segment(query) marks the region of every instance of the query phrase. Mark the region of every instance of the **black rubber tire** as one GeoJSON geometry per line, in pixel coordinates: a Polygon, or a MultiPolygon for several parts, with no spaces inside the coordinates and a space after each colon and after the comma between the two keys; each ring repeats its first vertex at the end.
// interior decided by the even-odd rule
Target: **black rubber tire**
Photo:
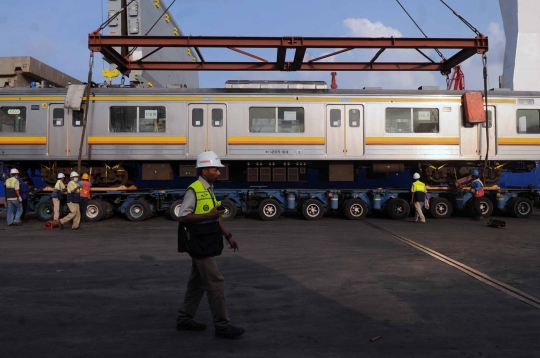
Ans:
{"type": "Polygon", "coordinates": [[[307,199],[302,204],[302,213],[305,219],[310,221],[323,219],[324,214],[324,207],[322,203],[318,200],[314,199],[307,199]]]}
{"type": "Polygon", "coordinates": [[[449,200],[445,198],[439,198],[435,197],[430,200],[429,204],[430,208],[429,209],[431,216],[435,219],[445,219],[451,216],[453,212],[453,208],[449,200]]]}
{"type": "Polygon", "coordinates": [[[146,219],[150,212],[150,208],[148,202],[143,199],[137,199],[132,202],[127,206],[125,214],[128,220],[135,222],[140,222],[146,219]]]}
{"type": "Polygon", "coordinates": [[[408,217],[410,211],[410,207],[408,203],[403,199],[399,198],[395,198],[389,200],[385,207],[387,213],[392,219],[397,220],[403,220],[408,217]]]}
{"type": "Polygon", "coordinates": [[[169,211],[171,218],[175,219],[173,220],[178,220],[180,213],[180,211],[179,211],[183,201],[181,198],[180,200],[178,200],[174,201],[170,207],[169,211]]]}
{"type": "Polygon", "coordinates": [[[221,205],[225,207],[225,213],[220,217],[224,221],[230,221],[234,219],[237,214],[238,209],[235,202],[229,199],[225,199],[221,201],[221,205]]]}
{"type": "Polygon", "coordinates": [[[345,204],[343,210],[344,215],[350,220],[356,220],[364,218],[368,212],[367,204],[363,200],[354,198],[355,199],[349,199],[345,204]]]}
{"type": "MultiPolygon", "coordinates": [[[[53,201],[51,200],[45,200],[37,205],[37,210],[36,208],[35,213],[40,221],[44,222],[52,220],[54,220],[54,208],[53,201]]],[[[61,207],[60,212],[61,210],[60,217],[62,217],[62,208],[61,207]]]]}
{"type": "Polygon", "coordinates": [[[514,216],[518,218],[526,218],[530,216],[532,214],[533,210],[533,204],[529,199],[520,197],[518,197],[514,199],[513,200],[511,211],[513,215],[514,216]]]}
{"type": "Polygon", "coordinates": [[[102,201],[102,205],[104,206],[105,210],[105,217],[102,219],[108,219],[114,216],[115,213],[113,204],[107,201],[102,201]]]}
{"type": "Polygon", "coordinates": [[[480,207],[482,211],[482,217],[486,218],[491,216],[492,213],[494,208],[492,203],[491,200],[485,197],[482,197],[480,201],[480,207]]]}
{"type": "Polygon", "coordinates": [[[273,221],[278,220],[281,215],[282,211],[281,204],[277,200],[269,198],[262,200],[259,206],[259,215],[263,221],[273,221]]]}
{"type": "Polygon", "coordinates": [[[106,215],[106,207],[102,201],[100,200],[89,200],[87,205],[86,214],[85,212],[86,217],[86,221],[91,222],[96,222],[102,220],[106,215]]]}

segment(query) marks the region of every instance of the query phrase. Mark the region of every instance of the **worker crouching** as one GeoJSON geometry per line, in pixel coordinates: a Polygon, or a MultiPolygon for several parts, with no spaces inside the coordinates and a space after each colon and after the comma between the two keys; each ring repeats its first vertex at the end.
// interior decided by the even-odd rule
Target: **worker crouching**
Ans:
{"type": "Polygon", "coordinates": [[[200,173],[198,180],[191,184],[186,192],[180,209],[179,222],[179,252],[189,252],[192,259],[191,271],[183,304],[178,313],[177,322],[177,330],[202,331],[206,326],[193,320],[200,302],[205,292],[212,312],[216,336],[224,338],[238,338],[246,331],[242,328],[232,326],[228,316],[225,299],[225,284],[224,279],[218,269],[215,256],[220,256],[224,247],[223,236],[228,242],[231,249],[239,250],[238,244],[220,220],[220,216],[224,213],[224,209],[215,197],[212,184],[216,181],[220,173],[219,168],[223,167],[220,160],[214,152],[204,152],[198,156],[196,166],[200,173]]]}
{"type": "Polygon", "coordinates": [[[411,201],[411,205],[414,204],[415,210],[415,218],[414,222],[421,223],[425,223],[426,221],[425,217],[422,210],[427,198],[427,192],[425,184],[419,180],[420,178],[420,174],[416,172],[413,176],[414,181],[411,188],[412,196],[411,201]]]}
{"type": "Polygon", "coordinates": [[[78,176],[79,176],[77,172],[72,172],[70,175],[70,181],[67,186],[67,203],[70,213],[65,217],[59,220],[60,228],[63,229],[65,224],[73,219],[72,230],[80,229],[80,210],[79,206],[80,198],[80,193],[81,186],[78,185],[78,176]]]}

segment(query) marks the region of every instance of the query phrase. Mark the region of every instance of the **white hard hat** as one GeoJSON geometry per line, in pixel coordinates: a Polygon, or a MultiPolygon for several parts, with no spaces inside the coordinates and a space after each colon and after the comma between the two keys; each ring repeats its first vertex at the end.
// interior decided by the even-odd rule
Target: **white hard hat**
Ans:
{"type": "Polygon", "coordinates": [[[196,168],[209,168],[214,167],[221,168],[225,166],[221,164],[220,158],[212,151],[208,151],[202,153],[198,156],[196,164],[196,168]]]}
{"type": "Polygon", "coordinates": [[[10,174],[19,174],[19,171],[17,169],[13,168],[12,170],[11,168],[10,174]]]}
{"type": "Polygon", "coordinates": [[[58,179],[65,178],[65,175],[63,173],[59,173],[57,176],[58,179]]]}
{"type": "Polygon", "coordinates": [[[420,179],[420,174],[418,173],[416,173],[413,175],[413,179],[420,179]]]}
{"type": "Polygon", "coordinates": [[[70,178],[74,177],[78,177],[79,176],[77,172],[73,171],[70,173],[70,178]]]}

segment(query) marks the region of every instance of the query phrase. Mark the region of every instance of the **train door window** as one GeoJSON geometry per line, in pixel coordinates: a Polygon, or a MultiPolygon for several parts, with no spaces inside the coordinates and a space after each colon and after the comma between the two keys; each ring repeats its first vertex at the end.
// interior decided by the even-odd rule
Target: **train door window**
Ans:
{"type": "Polygon", "coordinates": [[[84,110],[82,109],[80,110],[73,110],[72,113],[72,126],[75,127],[79,127],[83,125],[84,115],[84,110]]]}
{"type": "MultiPolygon", "coordinates": [[[[488,113],[488,122],[489,128],[492,128],[492,112],[490,111],[486,112],[488,113]]],[[[486,123],[482,123],[482,128],[486,128],[486,123]]]]}
{"type": "Polygon", "coordinates": [[[540,133],[540,111],[531,109],[521,109],[517,111],[517,132],[520,134],[536,134],[540,133]]]}
{"type": "Polygon", "coordinates": [[[223,109],[219,108],[215,108],[211,110],[212,122],[212,126],[215,127],[222,127],[223,125],[223,109]]]}
{"type": "Polygon", "coordinates": [[[413,108],[413,129],[414,133],[439,133],[439,113],[438,109],[428,108],[413,108]]]}
{"type": "Polygon", "coordinates": [[[53,119],[52,117],[54,127],[59,127],[64,126],[64,118],[65,110],[62,108],[57,108],[53,109],[53,119]]]}
{"type": "Polygon", "coordinates": [[[111,106],[110,109],[110,132],[137,132],[137,106],[111,106]]]}
{"type": "Polygon", "coordinates": [[[0,122],[0,132],[10,133],[13,132],[26,132],[26,107],[0,107],[0,114],[1,117],[0,122]]]}
{"type": "Polygon", "coordinates": [[[411,124],[411,108],[386,108],[386,133],[412,133],[411,124]]]}
{"type": "Polygon", "coordinates": [[[139,132],[166,132],[166,111],[165,107],[161,106],[149,107],[139,107],[138,110],[139,116],[139,132]]]}
{"type": "Polygon", "coordinates": [[[276,133],[276,107],[269,108],[261,107],[251,107],[249,110],[249,128],[250,132],[257,133],[276,133]]]}
{"type": "Polygon", "coordinates": [[[349,116],[349,127],[360,127],[360,111],[357,109],[351,109],[350,108],[348,118],[349,116]]]}
{"type": "Polygon", "coordinates": [[[331,109],[330,112],[330,126],[333,127],[341,127],[341,110],[339,109],[331,109]]]}
{"type": "Polygon", "coordinates": [[[193,108],[192,111],[192,126],[195,127],[202,127],[204,124],[204,110],[201,108],[193,108]]]}
{"type": "Polygon", "coordinates": [[[278,133],[303,133],[305,128],[304,127],[304,108],[278,108],[278,133]]]}

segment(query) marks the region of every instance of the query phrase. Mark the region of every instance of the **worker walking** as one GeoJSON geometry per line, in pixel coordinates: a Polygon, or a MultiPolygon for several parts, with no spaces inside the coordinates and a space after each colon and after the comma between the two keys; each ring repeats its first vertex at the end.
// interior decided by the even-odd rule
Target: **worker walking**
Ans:
{"type": "Polygon", "coordinates": [[[422,211],[425,202],[427,198],[427,192],[425,184],[419,180],[420,178],[420,174],[416,172],[413,176],[414,181],[411,188],[412,195],[411,198],[411,206],[414,202],[415,212],[415,218],[414,222],[421,223],[426,223],[425,217],[422,211]]]}
{"type": "Polygon", "coordinates": [[[64,183],[65,177],[66,176],[62,173],[57,174],[57,181],[55,185],[54,189],[51,195],[53,203],[54,211],[54,220],[57,221],[59,220],[60,214],[61,199],[64,197],[64,192],[66,191],[66,187],[64,183]]]}
{"type": "Polygon", "coordinates": [[[482,218],[481,199],[484,195],[484,186],[482,182],[479,178],[479,173],[476,169],[471,172],[472,179],[471,186],[471,193],[473,193],[473,219],[478,221],[482,218]]]}
{"type": "Polygon", "coordinates": [[[82,180],[77,183],[81,186],[80,195],[80,202],[81,220],[84,224],[86,221],[86,214],[88,202],[91,198],[90,187],[91,189],[91,183],[89,179],[89,175],[85,172],[80,179],[82,180]]]}
{"type": "Polygon", "coordinates": [[[17,169],[13,168],[10,172],[11,177],[5,181],[5,195],[7,203],[7,222],[8,226],[21,226],[20,219],[23,210],[22,203],[22,198],[20,194],[20,183],[18,179],[19,173],[17,169]]]}
{"type": "Polygon", "coordinates": [[[65,224],[73,219],[72,230],[81,229],[80,225],[80,210],[79,206],[80,198],[80,193],[81,186],[78,185],[78,178],[79,176],[77,172],[71,172],[70,177],[70,181],[67,186],[67,203],[70,213],[65,217],[59,220],[60,228],[63,229],[65,224]]]}
{"type": "Polygon", "coordinates": [[[191,184],[187,190],[180,208],[179,221],[179,238],[184,235],[189,238],[189,246],[186,251],[190,254],[192,260],[191,271],[183,304],[178,313],[177,322],[177,330],[200,331],[206,329],[206,325],[193,320],[205,291],[212,313],[216,336],[224,338],[238,338],[246,331],[242,328],[231,326],[226,307],[224,290],[225,286],[224,279],[218,269],[215,257],[221,254],[224,246],[223,241],[223,236],[235,252],[239,250],[238,242],[232,237],[232,233],[225,228],[219,217],[225,212],[220,202],[215,199],[213,188],[213,184],[220,174],[219,168],[224,168],[219,158],[214,152],[209,151],[198,155],[196,167],[199,171],[199,179],[191,184]]]}

